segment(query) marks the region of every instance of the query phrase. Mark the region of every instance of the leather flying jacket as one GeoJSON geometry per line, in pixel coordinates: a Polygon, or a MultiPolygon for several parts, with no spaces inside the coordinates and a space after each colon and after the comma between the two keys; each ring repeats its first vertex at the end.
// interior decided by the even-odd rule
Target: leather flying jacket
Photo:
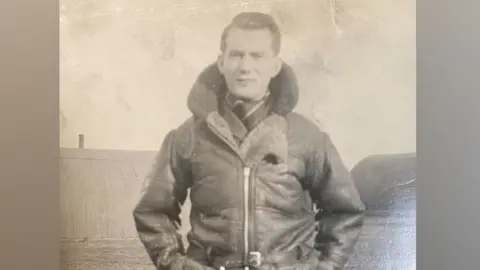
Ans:
{"type": "Polygon", "coordinates": [[[138,234],[150,257],[157,269],[246,269],[309,269],[330,270],[343,269],[359,237],[363,223],[365,207],[360,199],[349,171],[343,163],[329,136],[306,118],[293,111],[298,99],[298,88],[292,69],[284,64],[279,74],[272,80],[270,88],[275,100],[272,112],[252,130],[240,145],[235,141],[228,124],[218,111],[218,98],[224,88],[224,81],[214,63],[199,76],[189,95],[188,106],[193,115],[180,126],[167,134],[159,151],[143,194],[133,213],[138,234]],[[179,215],[189,190],[192,207],[190,215],[191,229],[188,233],[189,248],[185,250],[179,230],[181,222],[179,215]]]}

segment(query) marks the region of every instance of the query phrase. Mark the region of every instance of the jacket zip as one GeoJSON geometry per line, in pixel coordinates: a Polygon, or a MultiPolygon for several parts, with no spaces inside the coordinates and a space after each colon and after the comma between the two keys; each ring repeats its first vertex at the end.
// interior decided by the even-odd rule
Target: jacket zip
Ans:
{"type": "MultiPolygon", "coordinates": [[[[250,193],[251,168],[245,165],[243,168],[244,175],[243,180],[243,186],[244,194],[243,198],[244,204],[244,224],[243,228],[244,234],[243,233],[244,247],[244,262],[248,263],[250,248],[249,237],[250,239],[250,222],[251,224],[250,217],[251,216],[250,209],[250,193]]],[[[225,142],[239,157],[243,160],[242,156],[238,150],[230,140],[215,128],[214,127],[210,129],[225,142]]],[[[245,265],[244,270],[248,270],[251,268],[245,265]]],[[[252,217],[254,217],[254,213],[252,217]]]]}
{"type": "MultiPolygon", "coordinates": [[[[249,243],[249,215],[250,217],[249,206],[250,182],[250,178],[251,168],[247,167],[244,167],[244,221],[244,236],[243,234],[244,240],[244,247],[245,257],[244,259],[246,263],[248,260],[248,253],[250,248],[249,243]]],[[[245,270],[249,270],[249,266],[245,266],[245,270]]]]}

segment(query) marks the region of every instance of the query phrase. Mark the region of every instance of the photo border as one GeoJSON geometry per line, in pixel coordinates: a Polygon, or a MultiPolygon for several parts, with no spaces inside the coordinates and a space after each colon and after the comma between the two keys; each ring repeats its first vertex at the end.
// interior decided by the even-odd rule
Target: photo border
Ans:
{"type": "Polygon", "coordinates": [[[58,0],[13,0],[15,1],[0,1],[0,122],[2,126],[0,138],[0,210],[0,269],[17,270],[29,269],[42,270],[53,270],[60,269],[59,218],[59,58],[59,31],[58,0]]]}
{"type": "MultiPolygon", "coordinates": [[[[419,269],[426,270],[477,269],[478,264],[476,256],[479,213],[478,209],[471,209],[477,205],[479,185],[477,168],[480,157],[480,126],[477,118],[480,114],[480,99],[478,65],[476,48],[480,48],[480,30],[474,16],[480,8],[480,1],[418,1],[417,10],[417,112],[418,184],[418,233],[417,264],[419,269]]],[[[1,80],[0,117],[2,125],[1,150],[2,159],[0,173],[1,236],[0,269],[59,269],[59,181],[58,153],[59,149],[59,31],[58,0],[17,0],[0,2],[1,58],[1,80]]]]}

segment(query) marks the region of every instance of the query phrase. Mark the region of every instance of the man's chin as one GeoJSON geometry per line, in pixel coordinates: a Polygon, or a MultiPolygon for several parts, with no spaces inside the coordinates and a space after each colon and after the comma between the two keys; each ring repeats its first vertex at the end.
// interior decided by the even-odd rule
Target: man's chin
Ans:
{"type": "Polygon", "coordinates": [[[230,92],[232,95],[239,99],[252,99],[255,95],[249,93],[254,93],[256,92],[254,88],[253,90],[252,87],[242,86],[240,87],[236,87],[231,91],[230,92]]]}

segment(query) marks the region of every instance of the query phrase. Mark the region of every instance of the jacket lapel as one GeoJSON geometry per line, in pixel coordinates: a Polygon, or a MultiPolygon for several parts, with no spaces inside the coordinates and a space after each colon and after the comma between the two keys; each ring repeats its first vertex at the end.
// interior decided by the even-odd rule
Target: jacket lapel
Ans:
{"type": "Polygon", "coordinates": [[[247,163],[258,162],[268,152],[273,153],[284,160],[286,159],[288,151],[285,132],[286,128],[286,121],[284,117],[276,114],[272,114],[268,116],[261,121],[250,131],[246,135],[243,141],[239,144],[235,139],[232,130],[226,120],[217,112],[211,112],[206,119],[208,126],[212,131],[219,138],[245,162],[250,161],[247,163]]]}
{"type": "Polygon", "coordinates": [[[232,110],[229,105],[224,104],[223,117],[229,126],[230,130],[235,138],[237,143],[241,143],[247,135],[249,131],[247,127],[237,115],[232,110]]]}
{"type": "Polygon", "coordinates": [[[239,148],[241,154],[254,162],[259,162],[266,154],[273,154],[283,161],[287,160],[288,150],[286,135],[286,118],[276,114],[271,114],[257,124],[253,130],[245,137],[239,148]]]}
{"type": "Polygon", "coordinates": [[[228,124],[224,118],[216,111],[215,111],[208,114],[206,118],[206,122],[211,131],[236,153],[243,159],[243,157],[240,152],[238,145],[234,138],[233,134],[228,124]]]}

